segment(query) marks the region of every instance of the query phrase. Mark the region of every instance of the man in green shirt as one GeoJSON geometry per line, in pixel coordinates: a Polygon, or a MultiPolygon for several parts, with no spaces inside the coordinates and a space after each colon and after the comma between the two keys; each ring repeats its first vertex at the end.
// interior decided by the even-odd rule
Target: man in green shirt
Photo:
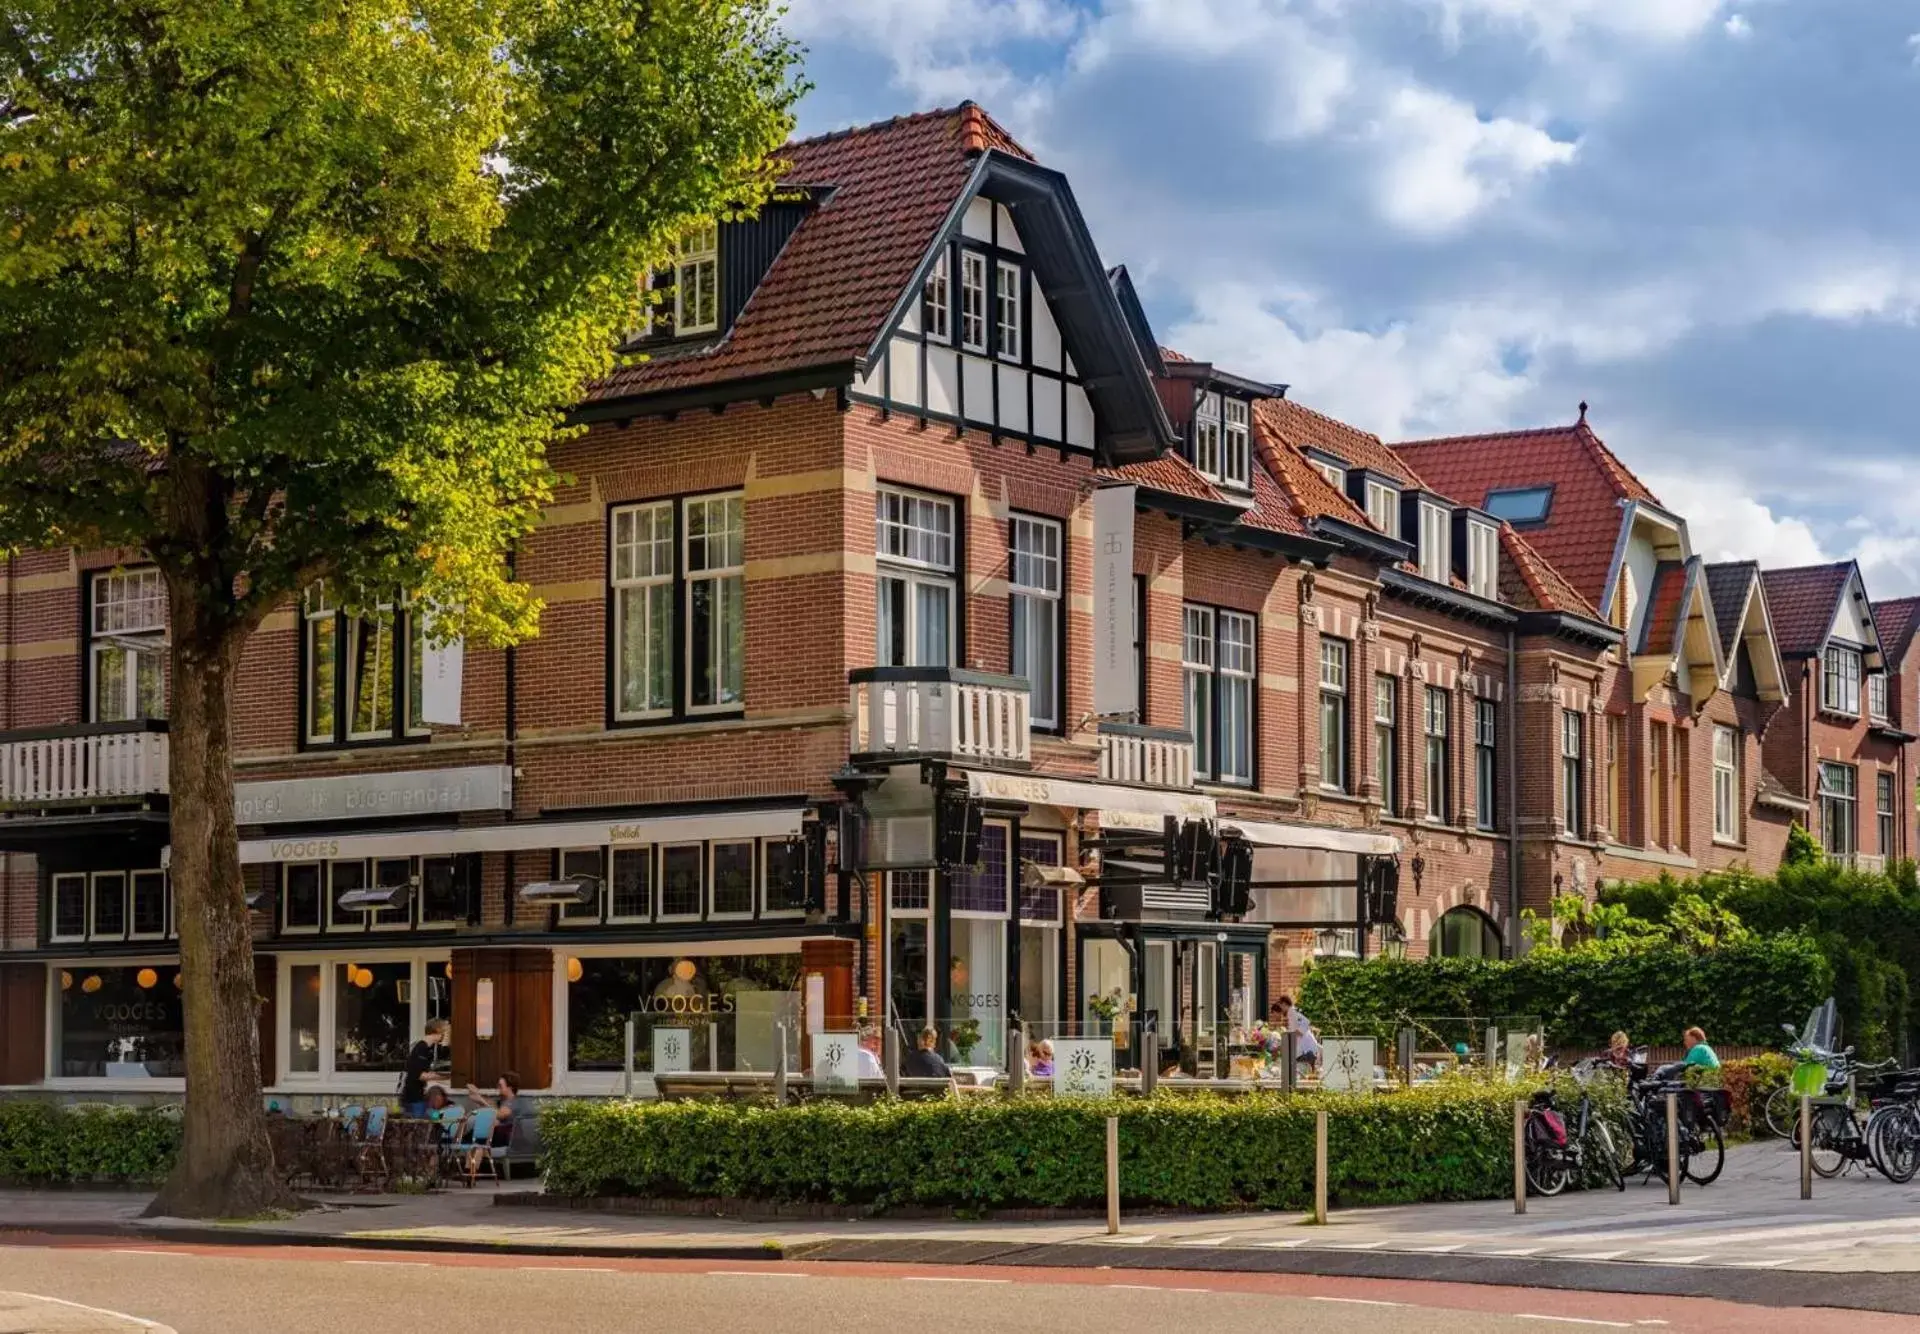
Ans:
{"type": "Polygon", "coordinates": [[[1707,1043],[1705,1031],[1696,1025],[1687,1029],[1683,1036],[1686,1053],[1684,1060],[1685,1066],[1717,1069],[1721,1066],[1717,1055],[1707,1043]]]}

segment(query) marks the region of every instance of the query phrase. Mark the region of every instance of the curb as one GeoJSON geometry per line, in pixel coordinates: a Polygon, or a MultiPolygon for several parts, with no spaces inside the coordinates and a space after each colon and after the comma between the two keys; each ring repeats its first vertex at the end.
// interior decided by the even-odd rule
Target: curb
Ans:
{"type": "Polygon", "coordinates": [[[0,1224],[0,1238],[25,1235],[260,1247],[285,1247],[452,1254],[485,1254],[576,1258],[673,1259],[768,1262],[792,1258],[784,1244],[638,1245],[480,1241],[387,1234],[345,1236],[333,1234],[287,1233],[252,1227],[191,1226],[160,1226],[132,1223],[0,1224]]]}

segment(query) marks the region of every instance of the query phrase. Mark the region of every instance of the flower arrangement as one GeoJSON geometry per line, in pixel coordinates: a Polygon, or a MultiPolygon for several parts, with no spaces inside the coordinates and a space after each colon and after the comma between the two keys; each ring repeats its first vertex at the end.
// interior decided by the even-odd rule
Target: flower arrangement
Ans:
{"type": "Polygon", "coordinates": [[[1120,1013],[1122,1006],[1122,994],[1117,987],[1109,994],[1097,994],[1089,998],[1087,1003],[1090,1011],[1101,1019],[1111,1022],[1120,1013]]]}
{"type": "Polygon", "coordinates": [[[971,1061],[971,1051],[980,1043],[982,1035],[978,1019],[967,1018],[955,1021],[950,1030],[949,1037],[963,1064],[971,1061]]]}

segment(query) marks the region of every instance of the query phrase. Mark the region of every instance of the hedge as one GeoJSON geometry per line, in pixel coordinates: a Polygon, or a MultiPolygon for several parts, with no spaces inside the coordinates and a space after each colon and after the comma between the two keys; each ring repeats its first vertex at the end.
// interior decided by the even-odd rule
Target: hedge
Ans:
{"type": "Polygon", "coordinates": [[[0,1182],[9,1185],[43,1185],[103,1183],[150,1184],[162,1181],[175,1163],[182,1127],[176,1117],[153,1111],[124,1108],[66,1109],[40,1101],[0,1102],[0,1182]]]}
{"type": "Polygon", "coordinates": [[[1695,954],[1675,944],[1631,949],[1542,949],[1515,960],[1457,958],[1328,960],[1314,964],[1301,983],[1300,1006],[1323,1033],[1337,1034],[1347,1025],[1369,1031],[1383,1021],[1439,1016],[1540,1017],[1552,1045],[1604,1048],[1612,1032],[1624,1029],[1636,1042],[1674,1043],[1687,1026],[1699,1024],[1716,1044],[1778,1045],[1782,1021],[1797,1023],[1832,991],[1833,971],[1822,951],[1806,936],[1786,932],[1695,954]]]}
{"type": "Polygon", "coordinates": [[[1104,1200],[1105,1118],[1119,1117],[1122,1197],[1127,1204],[1212,1210],[1245,1207],[1302,1209],[1311,1203],[1314,1112],[1330,1110],[1329,1191],[1345,1205],[1499,1197],[1510,1192],[1513,1086],[1457,1082],[1376,1095],[1256,1094],[1234,1099],[1198,1095],[1098,1101],[1002,1096],[847,1105],[823,1101],[779,1108],[738,1102],[571,1102],[547,1108],[542,1117],[547,1191],[567,1198],[619,1195],[821,1202],[878,1207],[909,1204],[967,1209],[1097,1205],[1104,1200]]]}

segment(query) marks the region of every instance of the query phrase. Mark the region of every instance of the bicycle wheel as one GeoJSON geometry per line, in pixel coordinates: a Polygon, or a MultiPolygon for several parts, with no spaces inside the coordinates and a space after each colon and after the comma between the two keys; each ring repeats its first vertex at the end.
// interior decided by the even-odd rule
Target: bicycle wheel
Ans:
{"type": "Polygon", "coordinates": [[[1685,1177],[1701,1186],[1711,1185],[1718,1177],[1724,1167],[1725,1149],[1722,1134],[1717,1126],[1709,1124],[1691,1134],[1690,1153],[1686,1156],[1685,1177]]]}
{"type": "Polygon", "coordinates": [[[1570,1173],[1566,1160],[1560,1155],[1541,1148],[1529,1146],[1526,1165],[1526,1174],[1529,1186],[1533,1193],[1546,1197],[1554,1196],[1562,1192],[1568,1184],[1570,1173]]]}
{"type": "Polygon", "coordinates": [[[1595,1118],[1589,1126],[1588,1136],[1592,1153],[1598,1158],[1605,1179],[1613,1185],[1616,1190],[1625,1191],[1622,1154],[1615,1141],[1612,1130],[1603,1118],[1595,1118]]]}
{"type": "Polygon", "coordinates": [[[1920,1170],[1920,1112],[1912,1105],[1896,1105],[1876,1109],[1869,1121],[1868,1132],[1869,1153],[1875,1167],[1896,1184],[1907,1184],[1920,1170]]]}
{"type": "Polygon", "coordinates": [[[1846,1108],[1838,1107],[1823,1107],[1816,1110],[1813,1122],[1810,1154],[1812,1170],[1824,1178],[1834,1178],[1844,1170],[1847,1160],[1845,1145],[1851,1137],[1852,1123],[1846,1108]]]}
{"type": "Polygon", "coordinates": [[[1793,1096],[1789,1086],[1781,1085],[1772,1091],[1766,1098],[1763,1111],[1765,1123],[1769,1131],[1777,1138],[1798,1142],[1798,1101],[1793,1096]]]}

